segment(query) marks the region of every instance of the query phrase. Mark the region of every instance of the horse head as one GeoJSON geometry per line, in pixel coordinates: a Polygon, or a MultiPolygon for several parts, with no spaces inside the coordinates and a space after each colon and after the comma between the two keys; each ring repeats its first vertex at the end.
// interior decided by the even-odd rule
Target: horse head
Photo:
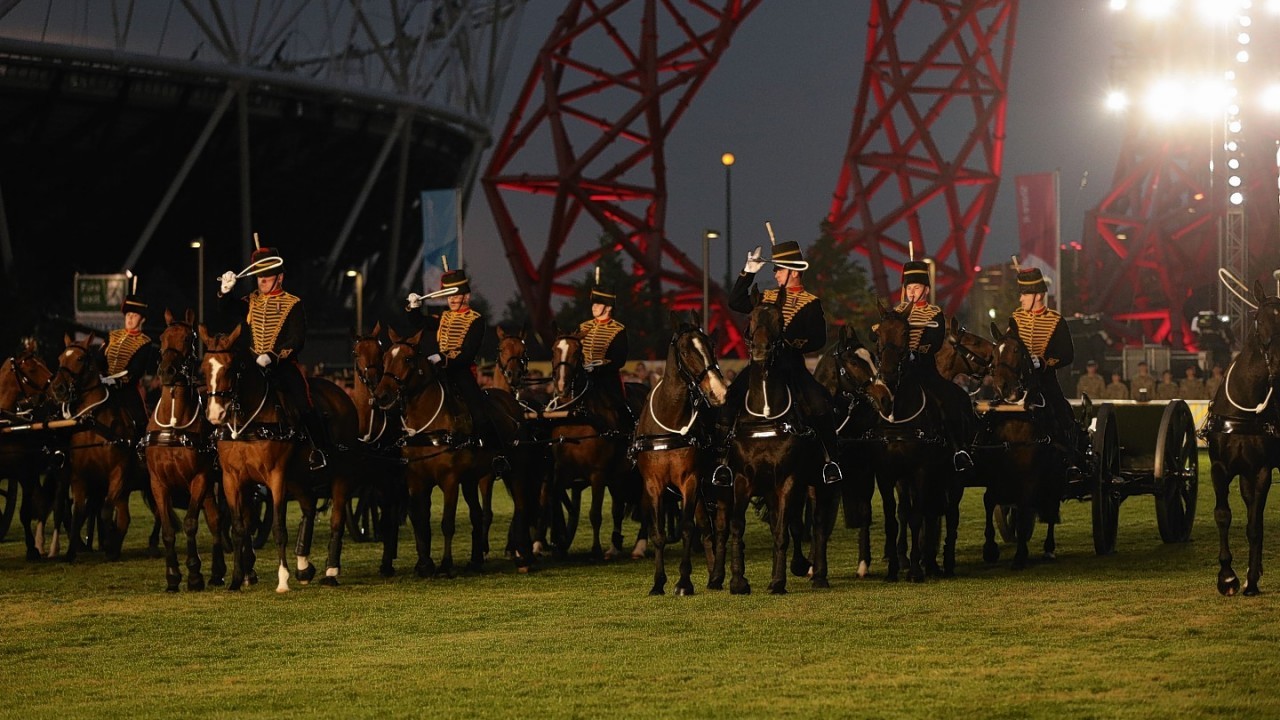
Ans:
{"type": "Polygon", "coordinates": [[[771,365],[782,343],[784,318],[782,310],[785,304],[786,288],[779,288],[774,303],[763,303],[763,295],[753,286],[751,295],[753,308],[749,316],[747,339],[750,359],[753,364],[771,365]]]}
{"type": "Polygon", "coordinates": [[[74,341],[69,334],[64,337],[65,347],[58,360],[59,367],[49,385],[49,394],[51,399],[64,405],[74,405],[79,396],[101,385],[101,373],[103,365],[100,352],[100,345],[93,344],[94,336],[91,332],[84,340],[74,341]]]}
{"type": "Polygon", "coordinates": [[[583,375],[584,357],[581,336],[573,333],[563,334],[558,335],[552,346],[552,402],[558,406],[564,406],[572,402],[582,391],[578,390],[579,378],[583,375]]]}
{"type": "Polygon", "coordinates": [[[381,340],[381,327],[378,321],[369,335],[356,335],[353,339],[353,368],[356,379],[371,396],[382,379],[384,364],[384,352],[381,340]]]}
{"type": "Polygon", "coordinates": [[[422,336],[421,330],[410,337],[403,337],[390,328],[388,332],[391,344],[384,353],[382,375],[373,392],[374,403],[382,410],[389,411],[402,406],[410,398],[414,396],[425,386],[436,381],[436,366],[417,350],[422,336]]]}
{"type": "Polygon", "coordinates": [[[882,320],[873,328],[876,335],[881,375],[889,389],[896,393],[906,365],[910,359],[910,323],[907,315],[886,307],[878,298],[876,303],[882,320]]]}
{"type": "Polygon", "coordinates": [[[23,344],[23,350],[17,355],[9,359],[5,365],[7,371],[0,375],[0,409],[19,412],[32,411],[44,404],[53,376],[52,372],[39,357],[35,340],[29,337],[23,344]]]}
{"type": "Polygon", "coordinates": [[[952,351],[954,360],[951,364],[952,374],[963,373],[971,377],[981,377],[990,372],[995,353],[995,343],[977,334],[969,332],[961,325],[958,318],[953,316],[947,321],[946,346],[952,351]]]}
{"type": "Polygon", "coordinates": [[[838,341],[831,354],[836,366],[836,392],[855,399],[868,401],[881,415],[887,415],[892,412],[893,395],[881,377],[875,357],[862,343],[855,330],[847,326],[841,326],[838,341]]]}
{"type": "Polygon", "coordinates": [[[202,323],[198,328],[199,337],[205,349],[201,364],[201,372],[209,400],[206,412],[207,421],[215,425],[223,425],[235,414],[239,400],[237,394],[240,377],[248,366],[247,355],[238,344],[242,327],[239,323],[230,333],[210,334],[202,323]]]}
{"type": "Polygon", "coordinates": [[[164,386],[172,386],[184,383],[191,384],[194,378],[195,348],[197,334],[194,326],[195,316],[193,310],[187,309],[183,319],[178,320],[167,307],[164,314],[167,327],[160,336],[160,358],[156,375],[164,386]]]}
{"type": "Polygon", "coordinates": [[[1264,358],[1269,383],[1274,386],[1280,378],[1280,339],[1280,297],[1270,297],[1266,295],[1260,282],[1255,280],[1254,296],[1259,305],[1253,314],[1252,335],[1264,358]]]}
{"type": "Polygon", "coordinates": [[[525,333],[522,329],[516,333],[508,333],[500,325],[496,329],[498,339],[497,368],[513,392],[521,386],[528,370],[528,360],[525,339],[525,333]]]}
{"type": "Polygon", "coordinates": [[[1005,400],[1012,403],[1020,403],[1026,398],[1029,392],[1039,390],[1032,371],[1033,367],[1030,353],[1018,332],[1016,324],[1011,318],[1007,329],[1002,333],[996,324],[992,321],[991,330],[995,348],[995,354],[993,360],[992,375],[997,392],[1005,400]]]}
{"type": "Polygon", "coordinates": [[[682,321],[674,312],[672,318],[674,329],[669,360],[673,359],[678,374],[687,387],[697,392],[708,406],[721,407],[727,398],[727,384],[719,368],[713,345],[709,337],[694,323],[682,321]]]}

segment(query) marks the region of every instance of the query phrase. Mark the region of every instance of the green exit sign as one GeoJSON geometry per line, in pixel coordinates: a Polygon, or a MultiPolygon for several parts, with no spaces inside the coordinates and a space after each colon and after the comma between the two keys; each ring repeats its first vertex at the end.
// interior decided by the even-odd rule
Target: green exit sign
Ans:
{"type": "Polygon", "coordinates": [[[118,314],[126,294],[127,278],[125,274],[81,274],[77,273],[75,277],[75,311],[78,316],[88,313],[109,313],[118,314]]]}

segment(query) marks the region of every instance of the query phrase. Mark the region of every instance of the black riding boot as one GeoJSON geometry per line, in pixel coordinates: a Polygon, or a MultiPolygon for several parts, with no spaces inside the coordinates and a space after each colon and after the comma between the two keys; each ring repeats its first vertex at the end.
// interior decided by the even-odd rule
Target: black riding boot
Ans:
{"type": "Polygon", "coordinates": [[[711,481],[713,485],[721,487],[729,487],[733,485],[734,473],[728,465],[728,458],[732,431],[732,427],[717,423],[713,432],[712,447],[717,451],[718,457],[717,464],[712,474],[711,481]]]}
{"type": "Polygon", "coordinates": [[[822,470],[823,483],[828,484],[839,482],[842,478],[841,468],[833,459],[834,455],[833,451],[837,448],[837,439],[833,423],[829,417],[824,417],[813,423],[814,428],[822,448],[824,456],[824,464],[822,470]]]}
{"type": "Polygon", "coordinates": [[[483,407],[473,408],[473,421],[474,431],[483,447],[492,448],[496,453],[492,461],[493,472],[500,475],[510,470],[511,467],[503,452],[510,445],[503,440],[496,425],[490,416],[487,408],[483,407]]]}
{"type": "Polygon", "coordinates": [[[304,412],[302,417],[311,450],[308,459],[310,470],[319,470],[327,465],[326,451],[331,448],[327,428],[317,409],[312,408],[304,412]]]}

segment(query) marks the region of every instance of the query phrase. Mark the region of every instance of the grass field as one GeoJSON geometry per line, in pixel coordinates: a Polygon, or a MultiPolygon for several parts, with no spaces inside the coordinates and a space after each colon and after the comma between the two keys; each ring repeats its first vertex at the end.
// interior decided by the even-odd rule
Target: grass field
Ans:
{"type": "MultiPolygon", "coordinates": [[[[1192,543],[1168,547],[1159,542],[1151,497],[1129,498],[1122,507],[1116,556],[1093,555],[1088,504],[1065,504],[1057,557],[1014,574],[1006,561],[990,567],[981,562],[981,502],[976,490],[966,497],[959,549],[959,577],[915,585],[854,577],[854,535],[841,527],[832,542],[832,589],[819,591],[793,577],[788,596],[764,595],[769,570],[764,525],[751,518],[747,570],[757,594],[740,596],[702,590],[706,573],[698,568],[696,597],[649,597],[652,561],[588,562],[589,535],[585,517],[569,562],[543,561],[532,574],[518,575],[508,561],[491,560],[483,574],[431,580],[414,579],[411,529],[404,527],[397,578],[377,576],[377,547],[348,544],[340,589],[306,586],[284,595],[275,594],[270,550],[260,554],[261,583],[243,592],[163,593],[163,561],[143,556],[149,517],[139,503],[121,563],[107,563],[95,552],[76,563],[26,564],[20,537],[0,544],[0,657],[4,657],[3,717],[339,716],[344,717],[874,717],[1090,718],[1232,716],[1280,717],[1280,580],[1257,598],[1222,598],[1215,590],[1217,546],[1206,458],[1202,458],[1201,494],[1192,543]]],[[[1238,572],[1245,572],[1242,505],[1236,494],[1234,540],[1238,572]]],[[[1268,563],[1276,563],[1275,510],[1270,512],[1268,563]]]]}

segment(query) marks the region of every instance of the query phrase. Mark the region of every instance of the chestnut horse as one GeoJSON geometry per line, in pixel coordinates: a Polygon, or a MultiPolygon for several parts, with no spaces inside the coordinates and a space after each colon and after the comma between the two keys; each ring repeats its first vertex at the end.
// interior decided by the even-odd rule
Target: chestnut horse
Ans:
{"type": "Polygon", "coordinates": [[[1257,305],[1251,331],[1246,334],[1244,348],[1229,367],[1224,380],[1211,403],[1203,432],[1208,441],[1216,503],[1214,513],[1220,540],[1217,586],[1220,593],[1229,596],[1241,591],[1241,582],[1233,567],[1229,536],[1232,514],[1229,499],[1231,481],[1239,476],[1240,493],[1246,507],[1246,536],[1249,547],[1248,565],[1243,591],[1247,597],[1260,594],[1259,580],[1263,570],[1263,551],[1264,512],[1273,469],[1280,466],[1280,439],[1275,428],[1280,427],[1280,405],[1274,397],[1276,385],[1280,380],[1280,298],[1266,296],[1260,284],[1255,282],[1254,295],[1257,305]]]}
{"type": "Polygon", "coordinates": [[[348,450],[355,445],[358,429],[357,413],[348,394],[331,382],[320,378],[308,378],[309,391],[317,410],[325,417],[330,439],[337,448],[326,467],[318,471],[309,471],[304,444],[290,425],[288,415],[265,371],[256,365],[244,344],[237,343],[244,325],[239,323],[230,334],[210,335],[202,324],[198,332],[205,349],[201,367],[208,398],[206,417],[216,428],[217,452],[223,475],[223,486],[231,517],[234,565],[229,590],[238,590],[253,579],[252,567],[248,566],[248,494],[258,485],[265,485],[271,494],[272,529],[278,552],[276,592],[289,591],[286,516],[287,491],[297,500],[303,513],[296,550],[299,582],[308,583],[316,572],[309,559],[315,512],[315,489],[328,486],[331,494],[330,541],[323,585],[337,586],[348,498],[360,469],[348,450]]]}
{"type": "Polygon", "coordinates": [[[182,577],[176,550],[176,529],[178,521],[174,508],[176,501],[186,500],[186,512],[182,524],[186,539],[187,590],[198,591],[205,588],[196,538],[201,507],[212,538],[213,553],[209,585],[224,585],[226,570],[223,523],[213,489],[218,477],[208,426],[202,414],[194,311],[188,309],[182,321],[165,309],[166,328],[160,337],[160,358],[157,375],[162,387],[159,399],[151,414],[142,443],[150,476],[155,515],[160,523],[166,558],[166,591],[177,593],[182,577]]]}
{"type": "MultiPolygon", "coordinates": [[[[518,445],[504,450],[484,445],[472,433],[471,413],[466,410],[462,400],[447,389],[441,371],[418,350],[422,332],[403,338],[393,330],[388,333],[393,344],[385,351],[383,374],[374,392],[374,400],[383,410],[399,410],[404,436],[401,449],[409,500],[409,513],[419,557],[414,570],[421,578],[438,574],[452,578],[454,571],[453,547],[458,497],[461,491],[469,508],[472,527],[470,569],[480,570],[487,542],[484,535],[486,529],[479,500],[479,483],[495,473],[494,460],[502,454],[510,465],[501,471],[514,500],[513,524],[525,530],[513,532],[517,568],[526,570],[531,557],[527,520],[528,512],[523,500],[523,451],[518,445]],[[439,485],[444,503],[441,526],[445,550],[437,568],[431,552],[431,493],[439,485]]],[[[518,437],[522,412],[511,395],[504,393],[488,393],[490,415],[500,435],[507,438],[518,437]]]]}
{"type": "Polygon", "coordinates": [[[87,518],[86,509],[91,506],[99,508],[101,528],[105,532],[103,546],[108,560],[119,560],[124,537],[130,524],[129,495],[136,477],[143,470],[135,451],[135,443],[145,428],[137,427],[117,393],[136,391],[132,388],[110,388],[101,381],[104,364],[100,345],[92,344],[92,335],[82,341],[74,341],[68,334],[65,338],[65,348],[59,356],[59,366],[50,385],[50,398],[61,405],[63,418],[77,420],[81,424],[70,434],[67,467],[72,504],[69,546],[65,559],[73,563],[84,546],[83,528],[87,518]]]}
{"type": "MultiPolygon", "coordinates": [[[[15,433],[5,436],[0,445],[0,474],[15,482],[22,495],[19,518],[23,527],[27,561],[37,561],[44,556],[46,522],[53,508],[55,482],[51,479],[41,483],[41,477],[49,464],[41,446],[48,439],[15,433]]],[[[21,353],[0,363],[0,412],[6,425],[19,426],[45,419],[47,393],[53,374],[37,355],[35,342],[27,339],[21,353]]],[[[56,553],[57,531],[55,527],[49,545],[49,556],[56,553]]]]}
{"type": "MultiPolygon", "coordinates": [[[[693,595],[694,587],[691,579],[693,550],[698,537],[694,514],[703,509],[699,487],[700,478],[707,476],[715,464],[706,440],[715,421],[713,408],[720,407],[726,399],[727,385],[718,365],[710,339],[697,325],[681,321],[673,315],[674,331],[662,377],[649,394],[637,423],[632,449],[640,475],[644,480],[643,510],[650,519],[650,537],[654,550],[655,573],[650,595],[664,595],[666,582],[665,557],[668,504],[664,502],[664,491],[674,491],[681,500],[680,525],[683,549],[679,580],[676,585],[676,595],[693,595]]],[[[713,547],[706,544],[710,588],[717,584],[713,547]]]]}

